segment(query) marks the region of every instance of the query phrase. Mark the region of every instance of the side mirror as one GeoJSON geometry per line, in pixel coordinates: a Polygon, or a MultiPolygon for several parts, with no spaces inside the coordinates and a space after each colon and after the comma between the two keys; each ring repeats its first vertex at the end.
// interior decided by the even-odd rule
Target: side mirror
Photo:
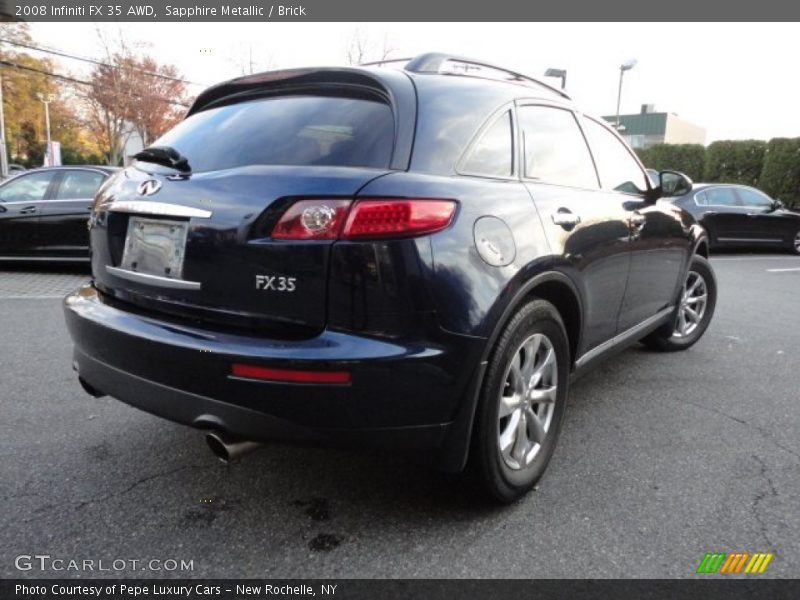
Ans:
{"type": "Polygon", "coordinates": [[[693,183],[691,179],[683,173],[669,170],[659,172],[659,185],[656,191],[659,197],[673,197],[680,196],[690,193],[693,187],[693,183]]]}
{"type": "Polygon", "coordinates": [[[779,199],[775,199],[773,203],[773,210],[776,210],[785,208],[785,206],[783,202],[779,199]]]}

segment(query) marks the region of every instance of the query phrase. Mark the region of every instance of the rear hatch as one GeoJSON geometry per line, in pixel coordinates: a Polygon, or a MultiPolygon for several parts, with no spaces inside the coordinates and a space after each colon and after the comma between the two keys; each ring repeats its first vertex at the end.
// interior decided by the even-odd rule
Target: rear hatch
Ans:
{"type": "Polygon", "coordinates": [[[171,154],[185,160],[189,166],[172,161],[140,160],[115,177],[101,190],[91,223],[92,263],[95,285],[110,299],[135,310],[276,337],[299,338],[316,335],[326,324],[328,264],[333,240],[283,240],[271,238],[273,227],[291,204],[304,199],[352,199],[366,183],[392,171],[396,122],[390,98],[363,88],[339,87],[333,91],[316,86],[268,94],[251,94],[197,110],[152,146],[169,148],[171,154]]]}

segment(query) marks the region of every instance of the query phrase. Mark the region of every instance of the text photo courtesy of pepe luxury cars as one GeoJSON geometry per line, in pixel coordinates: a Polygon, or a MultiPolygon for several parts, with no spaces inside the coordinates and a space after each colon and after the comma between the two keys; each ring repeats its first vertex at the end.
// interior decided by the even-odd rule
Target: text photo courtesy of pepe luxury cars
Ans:
{"type": "Polygon", "coordinates": [[[0,576],[7,578],[638,578],[715,579],[792,578],[800,575],[800,406],[797,386],[800,272],[800,122],[795,115],[800,83],[786,71],[799,31],[795,24],[681,24],[682,37],[706,40],[702,46],[654,43],[662,24],[269,22],[256,14],[252,22],[0,22],[0,410],[7,428],[0,438],[3,510],[0,576]],[[762,85],[729,86],[744,64],[757,64],[762,85]],[[709,49],[725,46],[726,63],[709,49]]]}

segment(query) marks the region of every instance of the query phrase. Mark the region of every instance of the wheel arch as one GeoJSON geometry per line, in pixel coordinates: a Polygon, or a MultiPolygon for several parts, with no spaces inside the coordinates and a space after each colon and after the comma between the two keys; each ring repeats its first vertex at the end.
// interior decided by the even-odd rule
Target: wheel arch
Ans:
{"type": "Polygon", "coordinates": [[[483,386],[486,369],[490,355],[501,333],[520,307],[533,298],[540,298],[551,302],[559,312],[566,328],[570,349],[571,371],[575,363],[577,350],[580,344],[583,322],[583,305],[578,288],[568,276],[560,271],[548,270],[533,276],[517,289],[493,324],[480,360],[461,408],[453,421],[449,435],[437,462],[443,470],[451,472],[461,471],[466,464],[473,436],[474,422],[478,402],[483,386]]]}

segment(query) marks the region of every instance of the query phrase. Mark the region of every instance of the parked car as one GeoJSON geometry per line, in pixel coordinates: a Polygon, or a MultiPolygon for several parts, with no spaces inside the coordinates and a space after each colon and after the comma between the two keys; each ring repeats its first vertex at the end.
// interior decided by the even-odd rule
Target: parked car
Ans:
{"type": "MultiPolygon", "coordinates": [[[[543,473],[556,445],[571,379],[639,339],[660,350],[686,350],[702,336],[715,312],[716,284],[707,256],[708,238],[690,214],[659,198],[634,154],[604,121],[582,114],[562,91],[520,74],[471,60],[427,53],[400,68],[310,68],[248,76],[207,89],[196,100],[185,119],[101,188],[91,222],[93,282],[65,299],[66,322],[75,345],[74,364],[84,389],[95,396],[106,394],[160,416],[208,431],[209,446],[223,459],[235,458],[265,440],[306,440],[374,445],[414,453],[428,464],[455,472],[472,463],[492,496],[508,503],[528,491],[543,473]]],[[[660,185],[691,187],[684,175],[664,171],[660,185]]]]}
{"type": "Polygon", "coordinates": [[[104,180],[116,170],[110,167],[78,166],[72,167],[51,167],[25,171],[0,183],[0,260],[24,260],[89,261],[89,237],[87,225],[94,197],[104,180]]]}
{"type": "Polygon", "coordinates": [[[691,191],[674,199],[674,203],[692,214],[708,232],[711,248],[738,247],[758,247],[784,249],[800,255],[800,213],[787,210],[780,201],[773,199],[764,192],[750,186],[727,184],[696,184],[691,191]]]}

